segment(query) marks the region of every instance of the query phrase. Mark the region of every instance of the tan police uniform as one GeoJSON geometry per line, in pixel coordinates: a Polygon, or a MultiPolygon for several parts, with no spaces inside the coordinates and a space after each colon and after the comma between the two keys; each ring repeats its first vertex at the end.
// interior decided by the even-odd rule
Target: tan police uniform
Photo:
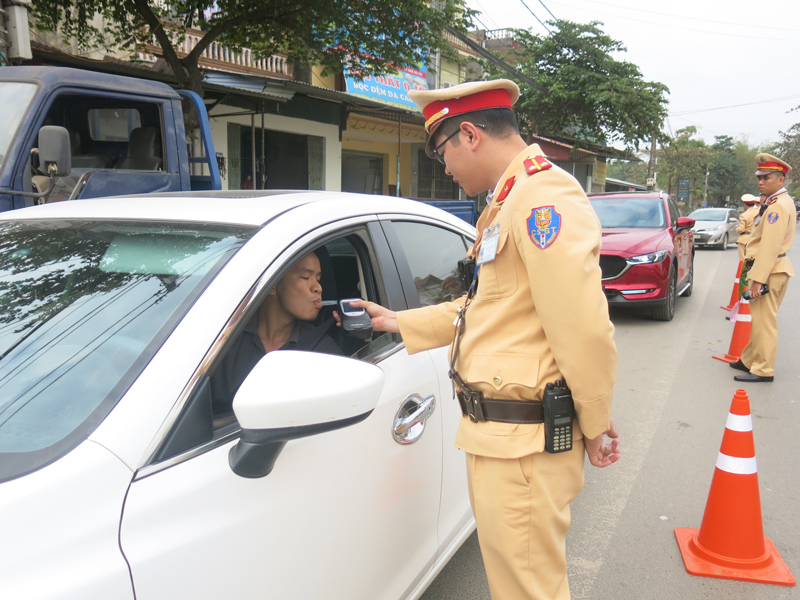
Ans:
{"type": "Polygon", "coordinates": [[[750,194],[744,194],[741,198],[745,205],[745,210],[741,213],[736,231],[740,234],[737,240],[740,261],[744,261],[745,251],[745,247],[749,240],[754,226],[754,222],[759,213],[758,198],[750,194]]]}
{"type": "MultiPolygon", "coordinates": [[[[750,341],[742,352],[741,361],[753,374],[764,377],[774,377],[774,368],[777,352],[778,336],[777,313],[788,286],[788,278],[795,275],[790,259],[786,255],[791,247],[796,229],[796,207],[786,190],[781,189],[766,200],[746,248],[746,260],[754,260],[748,274],[749,282],[767,283],[770,292],[750,302],[750,309],[752,316],[752,328],[750,341]]],[[[786,163],[766,154],[758,154],[759,175],[764,163],[782,165],[788,170],[792,168],[786,163]]]]}
{"type": "MultiPolygon", "coordinates": [[[[544,453],[544,425],[489,421],[475,422],[463,415],[455,443],[466,452],[470,496],[478,527],[478,536],[493,600],[568,600],[565,536],[570,523],[570,504],[583,487],[584,435],[593,438],[608,430],[617,363],[617,355],[598,263],[601,244],[601,225],[582,188],[572,176],[546,160],[540,146],[533,144],[511,161],[478,223],[479,237],[490,224],[499,229],[495,259],[481,266],[477,293],[467,310],[455,369],[470,385],[491,399],[542,400],[545,384],[564,378],[573,392],[577,416],[572,451],[556,454],[544,453]]],[[[449,344],[453,340],[457,310],[465,304],[462,300],[397,313],[400,330],[409,354],[449,344]]],[[[476,256],[483,241],[476,243],[476,256]]]]}

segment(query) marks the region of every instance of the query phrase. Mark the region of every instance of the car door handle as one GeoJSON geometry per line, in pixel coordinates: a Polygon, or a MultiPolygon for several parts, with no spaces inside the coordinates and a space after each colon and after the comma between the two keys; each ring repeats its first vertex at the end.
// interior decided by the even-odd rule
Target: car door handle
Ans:
{"type": "Polygon", "coordinates": [[[415,393],[408,396],[404,399],[397,411],[394,418],[392,432],[394,440],[401,445],[407,445],[416,442],[424,432],[425,423],[435,410],[436,403],[434,395],[430,395],[423,399],[420,395],[415,393]]]}

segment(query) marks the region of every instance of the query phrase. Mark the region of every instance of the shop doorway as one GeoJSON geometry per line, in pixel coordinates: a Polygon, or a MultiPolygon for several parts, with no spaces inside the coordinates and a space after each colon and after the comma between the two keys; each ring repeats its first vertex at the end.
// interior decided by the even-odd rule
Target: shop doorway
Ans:
{"type": "Polygon", "coordinates": [[[342,191],[368,194],[383,195],[383,155],[348,151],[342,151],[342,191]]]}

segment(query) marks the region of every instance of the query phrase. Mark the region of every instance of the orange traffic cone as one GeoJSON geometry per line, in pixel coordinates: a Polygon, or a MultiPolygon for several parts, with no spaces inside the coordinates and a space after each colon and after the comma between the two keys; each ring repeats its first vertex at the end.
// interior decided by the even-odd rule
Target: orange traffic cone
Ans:
{"type": "Polygon", "coordinates": [[[735,362],[739,360],[743,349],[749,343],[752,326],[752,319],[749,307],[749,301],[743,297],[739,302],[739,307],[735,315],[732,311],[732,320],[735,320],[734,329],[728,352],[725,356],[714,355],[713,358],[729,363],[735,362]]]}
{"type": "Polygon", "coordinates": [[[740,260],[731,296],[730,302],[728,306],[721,306],[725,310],[731,310],[735,304],[739,299],[739,295],[740,279],[743,267],[743,261],[740,260]]]}
{"type": "Polygon", "coordinates": [[[694,575],[794,586],[796,581],[773,544],[763,533],[763,529],[752,426],[748,394],[743,390],[737,390],[733,398],[703,518],[700,529],[676,528],[675,533],[687,571],[694,575]]]}

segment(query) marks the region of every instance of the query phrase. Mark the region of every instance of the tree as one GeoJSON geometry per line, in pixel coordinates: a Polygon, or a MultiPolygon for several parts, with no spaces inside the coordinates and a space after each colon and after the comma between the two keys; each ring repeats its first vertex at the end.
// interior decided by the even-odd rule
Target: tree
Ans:
{"type": "MultiPolygon", "coordinates": [[[[660,83],[645,81],[636,65],[615,59],[614,54],[626,51],[622,43],[603,33],[597,21],[581,24],[565,20],[550,21],[552,32],[547,36],[534,34],[529,30],[515,29],[512,48],[503,58],[544,88],[543,92],[517,79],[523,95],[515,108],[523,132],[561,134],[577,139],[600,144],[621,142],[628,148],[635,148],[659,132],[666,115],[668,88],[660,83]]],[[[489,62],[487,68],[492,76],[508,76],[489,62]]]]}
{"type": "Polygon", "coordinates": [[[796,123],[786,131],[780,131],[781,140],[767,151],[783,160],[794,167],[787,175],[786,182],[787,191],[794,195],[800,193],[800,123],[796,123]]]}
{"type": "Polygon", "coordinates": [[[677,131],[675,137],[668,139],[657,152],[657,170],[659,188],[666,189],[671,196],[677,192],[677,180],[686,178],[690,179],[690,189],[691,205],[695,206],[702,201],[706,170],[710,164],[710,150],[704,141],[694,137],[697,132],[697,127],[690,126],[677,131]]]}
{"type": "Polygon", "coordinates": [[[359,76],[386,73],[396,68],[419,65],[431,53],[445,44],[442,32],[446,25],[464,32],[471,23],[472,10],[464,8],[464,0],[451,0],[435,3],[424,0],[345,0],[314,2],[307,0],[53,0],[32,0],[37,29],[45,31],[59,30],[83,48],[116,47],[133,51],[138,46],[153,40],[159,45],[180,86],[202,94],[202,73],[197,64],[203,52],[215,40],[234,51],[249,48],[258,59],[284,53],[291,61],[324,66],[324,73],[341,72],[344,63],[359,76]],[[176,50],[190,28],[202,30],[205,34],[187,56],[180,58],[176,50]],[[103,32],[91,23],[97,13],[108,22],[103,32]]]}
{"type": "Polygon", "coordinates": [[[729,136],[715,136],[715,142],[710,148],[711,152],[708,183],[709,191],[708,197],[710,205],[724,206],[728,202],[737,203],[744,192],[740,189],[745,172],[745,166],[740,162],[735,150],[735,143],[733,138],[729,136]]]}

